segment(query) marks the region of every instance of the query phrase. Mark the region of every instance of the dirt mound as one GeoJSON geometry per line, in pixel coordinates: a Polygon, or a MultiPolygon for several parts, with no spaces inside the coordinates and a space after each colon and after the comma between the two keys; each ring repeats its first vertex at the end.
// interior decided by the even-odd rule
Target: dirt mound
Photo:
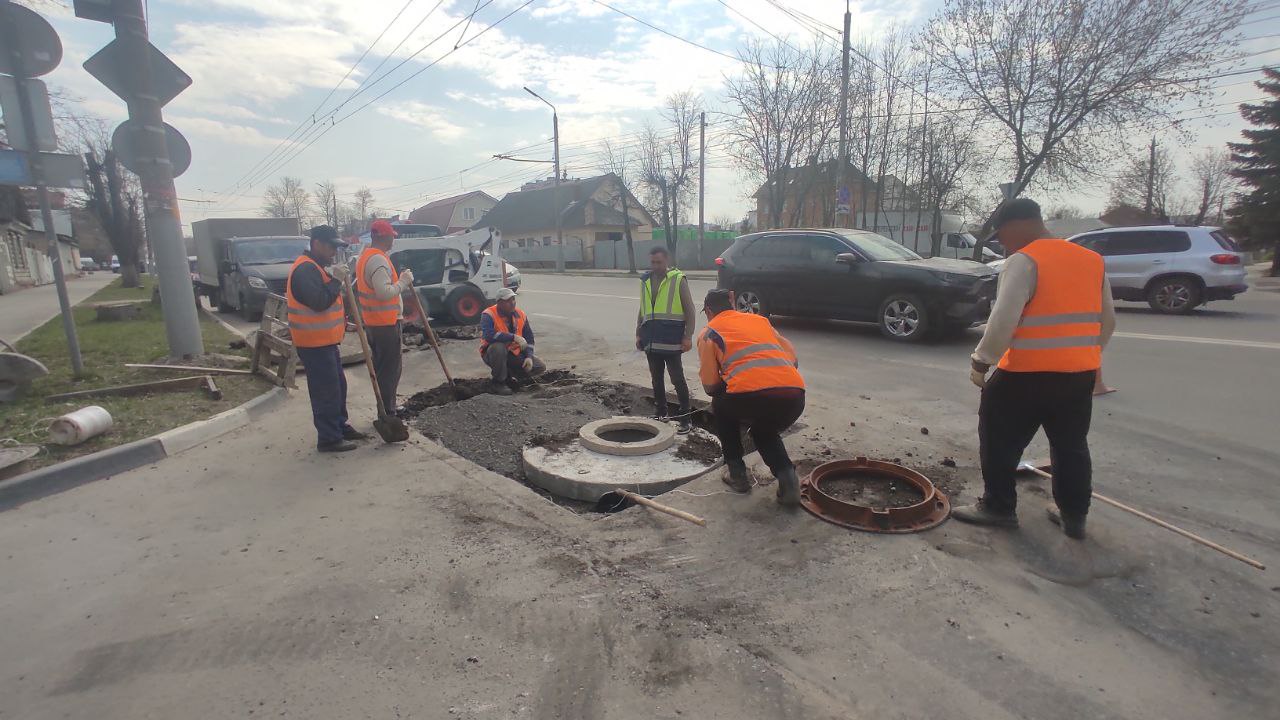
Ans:
{"type": "Polygon", "coordinates": [[[826,494],[845,502],[873,508],[892,508],[909,506],[923,501],[923,495],[916,487],[904,481],[884,477],[877,474],[852,472],[821,480],[820,489],[826,494]]]}

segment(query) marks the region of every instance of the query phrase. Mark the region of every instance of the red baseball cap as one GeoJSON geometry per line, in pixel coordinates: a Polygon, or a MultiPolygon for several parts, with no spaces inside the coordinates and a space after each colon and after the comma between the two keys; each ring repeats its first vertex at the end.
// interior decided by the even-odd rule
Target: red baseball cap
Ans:
{"type": "Polygon", "coordinates": [[[391,223],[385,220],[378,220],[373,222],[370,229],[371,235],[397,237],[398,235],[391,223]]]}

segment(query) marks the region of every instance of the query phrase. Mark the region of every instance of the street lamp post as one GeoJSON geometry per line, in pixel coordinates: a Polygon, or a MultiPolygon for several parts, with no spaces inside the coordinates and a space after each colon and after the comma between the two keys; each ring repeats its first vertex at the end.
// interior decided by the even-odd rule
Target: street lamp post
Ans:
{"type": "Polygon", "coordinates": [[[557,250],[556,271],[562,274],[565,270],[565,261],[562,226],[562,214],[559,202],[560,194],[559,190],[561,173],[560,164],[558,122],[558,114],[554,105],[527,87],[523,87],[525,91],[551,108],[553,112],[554,171],[553,190],[553,208],[555,219],[557,250]]]}

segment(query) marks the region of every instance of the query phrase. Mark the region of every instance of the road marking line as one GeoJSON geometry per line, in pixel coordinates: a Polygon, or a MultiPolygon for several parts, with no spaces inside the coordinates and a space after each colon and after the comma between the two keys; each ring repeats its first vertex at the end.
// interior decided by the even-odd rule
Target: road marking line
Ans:
{"type": "Polygon", "coordinates": [[[563,295],[585,297],[610,298],[626,300],[637,300],[639,296],[622,296],[607,294],[585,293],[561,291],[539,290],[521,290],[519,294],[535,293],[563,295]]]}
{"type": "Polygon", "coordinates": [[[1191,343],[1198,344],[1218,345],[1280,350],[1280,343],[1199,337],[1148,334],[1140,333],[1116,332],[1113,336],[1137,339],[1191,343]]]}
{"type": "Polygon", "coordinates": [[[572,318],[565,316],[554,314],[529,312],[529,316],[561,320],[571,320],[572,318]]]}

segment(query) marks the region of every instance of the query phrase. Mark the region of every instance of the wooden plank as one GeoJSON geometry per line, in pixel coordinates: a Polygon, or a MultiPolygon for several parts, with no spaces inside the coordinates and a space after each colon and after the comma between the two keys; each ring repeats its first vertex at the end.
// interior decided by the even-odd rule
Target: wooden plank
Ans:
{"type": "Polygon", "coordinates": [[[241,369],[219,368],[176,365],[138,364],[126,363],[124,366],[128,368],[154,370],[178,370],[204,373],[210,375],[216,374],[233,375],[252,375],[252,370],[241,369]]]}
{"type": "Polygon", "coordinates": [[[216,401],[221,400],[223,396],[222,392],[211,375],[205,375],[203,378],[202,388],[211,399],[216,401]]]}
{"type": "Polygon", "coordinates": [[[53,395],[46,397],[46,403],[52,403],[83,398],[110,396],[131,396],[155,392],[169,392],[199,388],[203,386],[205,375],[163,380],[129,385],[100,388],[53,395]]]}

